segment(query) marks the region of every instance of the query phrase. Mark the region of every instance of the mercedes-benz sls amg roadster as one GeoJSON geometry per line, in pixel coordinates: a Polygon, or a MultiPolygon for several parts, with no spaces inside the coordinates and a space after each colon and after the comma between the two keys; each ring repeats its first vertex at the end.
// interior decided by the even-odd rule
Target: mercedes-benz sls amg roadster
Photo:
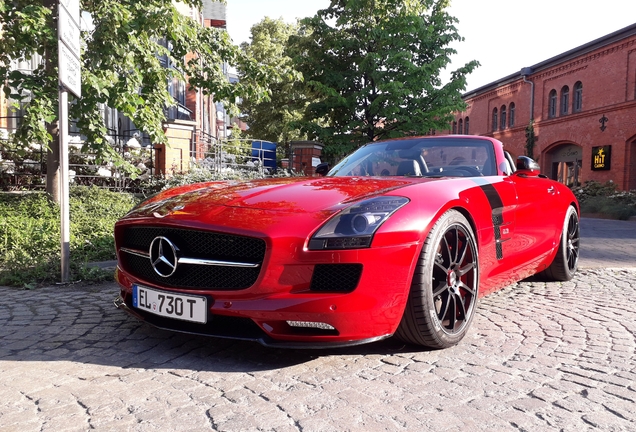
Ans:
{"type": "Polygon", "coordinates": [[[366,343],[394,336],[407,343],[436,348],[452,347],[465,336],[476,313],[479,297],[538,273],[547,280],[570,280],[577,269],[579,249],[579,206],[569,188],[540,174],[538,164],[523,155],[514,161],[499,141],[486,137],[450,135],[389,140],[365,145],[333,167],[317,166],[320,177],[274,178],[250,181],[228,181],[193,184],[164,191],[135,207],[115,225],[117,280],[121,287],[116,306],[159,328],[211,336],[254,340],[271,347],[331,347],[366,343]]]}

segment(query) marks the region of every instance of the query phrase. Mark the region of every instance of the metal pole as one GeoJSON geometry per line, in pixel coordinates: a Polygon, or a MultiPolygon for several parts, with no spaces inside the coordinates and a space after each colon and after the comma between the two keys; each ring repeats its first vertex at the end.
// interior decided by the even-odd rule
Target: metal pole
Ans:
{"type": "Polygon", "coordinates": [[[80,29],[79,25],[80,17],[80,0],[66,0],[62,3],[58,3],[58,73],[60,86],[59,91],[59,181],[61,224],[61,283],[69,283],[70,255],[70,244],[69,165],[68,151],[69,145],[68,96],[68,90],[79,98],[81,94],[80,29]]]}
{"type": "Polygon", "coordinates": [[[70,263],[70,217],[69,194],[68,147],[68,93],[64,87],[61,87],[59,97],[59,124],[60,168],[59,182],[61,225],[61,283],[69,283],[70,263]]]}

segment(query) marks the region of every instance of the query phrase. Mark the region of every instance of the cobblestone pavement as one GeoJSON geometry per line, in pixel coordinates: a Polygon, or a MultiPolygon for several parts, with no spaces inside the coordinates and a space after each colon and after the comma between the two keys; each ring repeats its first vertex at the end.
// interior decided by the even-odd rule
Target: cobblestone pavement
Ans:
{"type": "MultiPolygon", "coordinates": [[[[483,298],[468,336],[456,347],[439,351],[418,350],[391,340],[352,348],[314,351],[268,349],[257,344],[185,335],[158,330],[140,323],[112,306],[116,285],[56,287],[28,291],[0,288],[0,431],[168,430],[207,431],[324,431],[523,430],[603,431],[636,430],[636,269],[628,263],[622,269],[601,269],[585,264],[572,281],[563,284],[526,280],[483,298]]],[[[585,250],[592,265],[594,256],[591,240],[585,250]]],[[[583,235],[593,232],[583,224],[583,235]]],[[[619,229],[636,230],[636,224],[619,229]]]]}

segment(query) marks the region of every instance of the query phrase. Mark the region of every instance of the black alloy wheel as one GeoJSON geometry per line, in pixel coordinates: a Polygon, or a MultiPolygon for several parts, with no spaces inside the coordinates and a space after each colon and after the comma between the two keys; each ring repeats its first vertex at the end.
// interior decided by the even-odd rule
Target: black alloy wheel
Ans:
{"type": "Polygon", "coordinates": [[[580,243],[580,230],[579,217],[577,211],[573,206],[569,206],[566,212],[558,249],[554,259],[550,266],[539,275],[551,281],[568,281],[572,279],[578,268],[578,264],[580,243]]]}
{"type": "Polygon", "coordinates": [[[478,298],[479,276],[478,255],[475,238],[471,226],[465,217],[457,211],[451,209],[439,219],[429,234],[422,250],[412,284],[405,312],[395,336],[406,342],[436,348],[445,348],[455,345],[466,335],[475,313],[478,298]]]}

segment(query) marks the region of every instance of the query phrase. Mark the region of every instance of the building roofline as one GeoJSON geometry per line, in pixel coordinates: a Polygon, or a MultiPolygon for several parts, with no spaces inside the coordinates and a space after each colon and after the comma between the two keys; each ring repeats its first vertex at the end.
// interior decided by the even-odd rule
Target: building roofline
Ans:
{"type": "Polygon", "coordinates": [[[503,85],[519,80],[523,76],[521,72],[528,69],[530,73],[527,76],[540,72],[555,65],[589,53],[593,51],[636,34],[636,23],[587,43],[538,63],[529,67],[522,68],[520,72],[514,73],[463,94],[461,98],[467,99],[492,90],[503,85]]]}

